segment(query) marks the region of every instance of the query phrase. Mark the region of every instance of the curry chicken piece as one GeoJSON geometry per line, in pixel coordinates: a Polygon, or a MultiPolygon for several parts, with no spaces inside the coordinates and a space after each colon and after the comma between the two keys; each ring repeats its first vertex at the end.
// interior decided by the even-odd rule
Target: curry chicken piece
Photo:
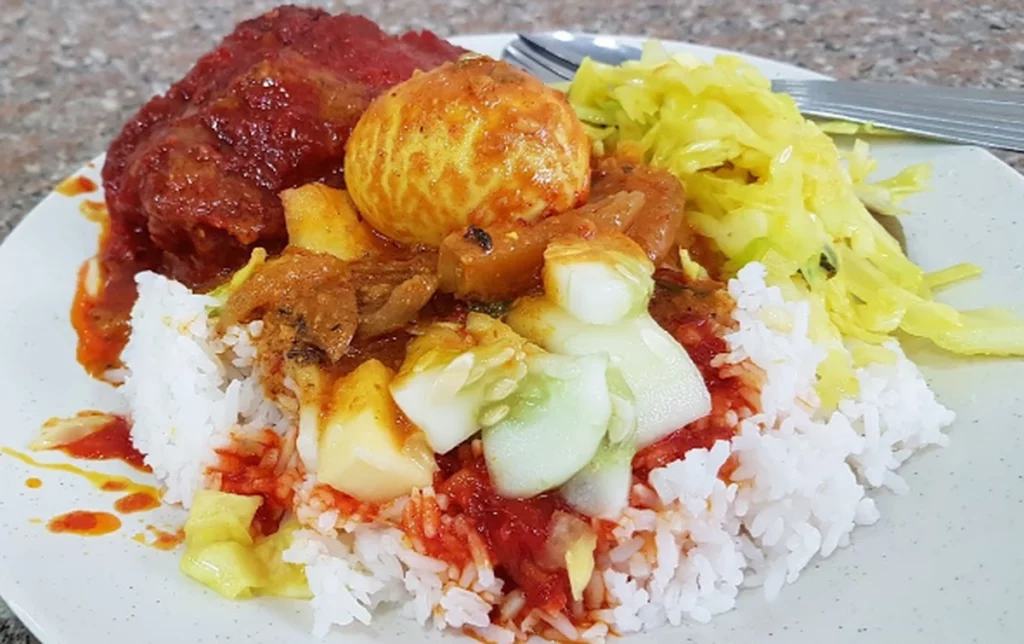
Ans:
{"type": "Polygon", "coordinates": [[[153,269],[196,288],[206,286],[244,263],[253,247],[262,246],[272,253],[282,249],[287,241],[279,191],[313,181],[342,186],[344,147],[354,125],[374,97],[420,70],[427,70],[459,57],[464,51],[427,32],[390,36],[367,19],[352,15],[333,16],[319,9],[284,6],[241,24],[164,95],[153,98],[129,121],[109,149],[102,176],[111,218],[111,241],[102,260],[109,265],[132,264],[132,272],[153,269]]]}
{"type": "Polygon", "coordinates": [[[259,338],[261,353],[287,356],[302,361],[341,360],[360,324],[355,290],[348,265],[331,255],[297,250],[289,250],[256,270],[230,297],[221,314],[219,324],[223,328],[257,319],[263,319],[264,329],[259,338]]]}
{"type": "Polygon", "coordinates": [[[361,339],[377,337],[401,329],[416,319],[419,313],[430,301],[438,287],[437,253],[426,250],[414,251],[408,258],[376,259],[354,262],[350,266],[356,289],[356,296],[360,319],[357,333],[361,339]]]}
{"type": "Polygon", "coordinates": [[[436,254],[428,252],[413,253],[404,258],[374,259],[348,263],[330,254],[291,248],[261,266],[233,292],[221,313],[219,324],[223,328],[257,319],[264,321],[263,329],[257,340],[260,369],[266,389],[277,399],[288,398],[284,383],[285,363],[314,363],[339,373],[345,373],[364,359],[377,358],[390,367],[397,362],[389,356],[397,352],[399,364],[404,353],[404,330],[430,302],[437,286],[436,254]]]}
{"type": "Polygon", "coordinates": [[[448,235],[441,244],[438,269],[442,289],[463,298],[471,298],[488,301],[511,300],[539,285],[544,252],[552,238],[564,236],[574,236],[585,239],[602,232],[621,231],[632,223],[644,205],[644,195],[640,193],[620,193],[565,213],[548,217],[532,225],[515,222],[494,225],[486,229],[475,227],[448,235]]]}

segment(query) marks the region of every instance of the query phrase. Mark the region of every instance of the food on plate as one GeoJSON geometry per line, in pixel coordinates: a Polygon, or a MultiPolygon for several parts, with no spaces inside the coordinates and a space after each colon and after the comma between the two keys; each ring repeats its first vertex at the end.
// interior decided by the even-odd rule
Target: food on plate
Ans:
{"type": "MultiPolygon", "coordinates": [[[[586,61],[569,90],[569,97],[602,149],[639,146],[646,161],[672,170],[687,186],[688,218],[697,233],[713,243],[731,271],[755,260],[768,266],[772,282],[807,299],[815,309],[828,315],[816,315],[812,330],[817,341],[834,345],[842,336],[876,345],[896,330],[929,339],[945,349],[962,354],[1017,355],[1024,353],[1024,325],[999,310],[957,311],[932,299],[921,269],[906,258],[896,240],[869,214],[869,209],[889,215],[901,212],[899,202],[925,185],[931,173],[926,166],[909,167],[895,177],[875,183],[866,181],[874,166],[863,141],[841,154],[819,127],[803,118],[789,96],[770,92],[770,83],[739,58],[722,56],[709,66],[690,56],[670,56],[657,44],[648,44],[642,61],[615,68],[586,61]]],[[[851,366],[835,348],[824,366],[826,381],[841,390],[855,385],[851,366]]]]}
{"type": "Polygon", "coordinates": [[[346,261],[368,258],[383,252],[383,241],[374,235],[373,229],[363,221],[350,197],[345,191],[317,183],[313,183],[282,191],[280,195],[284,213],[289,244],[294,247],[316,252],[328,253],[346,261]]]}
{"type": "MultiPolygon", "coordinates": [[[[134,274],[147,269],[171,276],[191,287],[209,288],[244,263],[254,248],[262,247],[274,254],[284,247],[288,237],[280,191],[313,182],[344,187],[344,146],[353,128],[373,98],[414,74],[458,58],[464,51],[426,31],[390,36],[364,17],[345,14],[333,16],[319,9],[283,6],[241,24],[165,93],[152,99],[130,120],[109,148],[102,174],[109,215],[109,240],[99,258],[105,289],[92,307],[81,334],[101,339],[119,351],[127,339],[127,319],[135,294],[134,274]]],[[[93,372],[116,368],[117,363],[97,365],[93,372]]]]}
{"type": "Polygon", "coordinates": [[[590,142],[564,95],[511,65],[482,56],[468,56],[415,76],[373,100],[353,131],[345,152],[345,175],[348,188],[360,212],[378,231],[397,242],[437,246],[448,233],[467,227],[519,221],[530,223],[550,214],[570,209],[587,200],[590,176],[590,142]]]}
{"type": "Polygon", "coordinates": [[[592,195],[589,203],[577,209],[547,217],[530,226],[515,222],[480,227],[476,225],[448,234],[441,243],[438,269],[441,289],[461,297],[493,301],[509,300],[539,284],[544,249],[553,238],[566,235],[588,238],[599,232],[622,232],[637,243],[652,261],[662,261],[678,239],[685,241],[689,236],[689,227],[683,220],[683,189],[679,181],[668,172],[640,164],[628,155],[598,158],[592,176],[592,195]]]}
{"type": "Polygon", "coordinates": [[[700,373],[683,346],[651,317],[647,309],[654,288],[653,277],[654,267],[634,242],[622,238],[597,241],[560,243],[554,241],[545,252],[545,296],[524,296],[514,303],[506,319],[513,329],[550,351],[573,356],[606,355],[631,393],[630,413],[636,426],[636,440],[642,448],[710,413],[710,396],[700,373]]]}
{"type": "Polygon", "coordinates": [[[645,196],[638,192],[616,194],[608,198],[594,201],[578,209],[547,217],[528,227],[513,223],[482,228],[475,226],[449,234],[442,242],[439,254],[438,272],[442,290],[454,293],[459,297],[491,301],[508,300],[539,285],[544,251],[550,241],[560,236],[588,237],[603,231],[613,232],[627,229],[637,217],[645,203],[645,196]]]}
{"type": "Polygon", "coordinates": [[[379,361],[371,359],[363,363],[351,373],[337,381],[319,413],[320,425],[318,451],[314,459],[317,480],[339,491],[368,502],[385,502],[405,495],[412,489],[430,486],[437,465],[423,432],[404,417],[398,409],[389,388],[395,375],[379,361]]]}
{"type": "MultiPolygon", "coordinates": [[[[164,500],[189,509],[181,571],[231,600],[263,595],[312,600],[314,633],[374,620],[384,605],[396,604],[422,624],[504,644],[531,637],[588,642],[690,621],[705,622],[733,608],[742,587],[759,587],[770,600],[814,561],[849,544],[853,529],[879,520],[876,493],[909,488],[897,470],[913,453],[948,442],[943,430],[954,421],[900,345],[904,334],[917,335],[957,353],[1024,354],[1024,323],[1001,310],[958,311],[936,301],[931,293],[979,274],[968,262],[926,275],[868,211],[895,214],[928,177],[923,166],[872,183],[873,163],[861,143],[844,152],[753,69],[730,56],[707,64],[648,45],[642,60],[611,68],[586,60],[566,96],[497,61],[464,53],[426,33],[387,37],[363,19],[285,7],[242,25],[164,97],[153,100],[114,143],[104,176],[111,217],[90,297],[130,304],[130,317],[79,330],[85,343],[115,327],[124,332],[122,387],[133,444],[164,488],[164,500]],[[289,127],[302,142],[283,142],[289,127]]],[[[90,436],[104,424],[89,417],[47,429],[38,445],[55,448],[90,436]]]]}
{"type": "Polygon", "coordinates": [[[181,561],[182,572],[209,587],[228,599],[235,599],[256,594],[306,599],[311,597],[302,567],[282,561],[282,551],[286,549],[297,526],[292,524],[282,526],[275,534],[254,540],[249,528],[260,505],[259,497],[243,496],[208,490],[196,493],[188,520],[184,527],[186,549],[181,561]]]}

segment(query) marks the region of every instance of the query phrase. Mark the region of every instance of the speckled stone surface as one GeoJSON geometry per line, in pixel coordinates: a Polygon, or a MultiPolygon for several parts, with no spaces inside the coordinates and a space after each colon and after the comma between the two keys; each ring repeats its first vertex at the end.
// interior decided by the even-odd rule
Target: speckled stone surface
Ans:
{"type": "MultiPolygon", "coordinates": [[[[484,4],[471,0],[353,0],[317,3],[331,9],[361,12],[390,29],[429,28],[441,34],[560,28],[650,35],[726,47],[786,61],[841,78],[909,81],[990,87],[1024,88],[1024,6],[1023,0],[956,1],[942,0],[666,0],[650,3],[622,0],[518,0],[484,4]]],[[[180,77],[200,54],[214,45],[236,22],[276,5],[273,0],[130,0],[0,0],[0,240],[59,180],[105,149],[120,127],[146,99],[180,77]]],[[[0,644],[35,642],[0,603],[0,644]]],[[[1017,169],[1024,171],[1024,155],[1001,155],[1017,169]]]]}

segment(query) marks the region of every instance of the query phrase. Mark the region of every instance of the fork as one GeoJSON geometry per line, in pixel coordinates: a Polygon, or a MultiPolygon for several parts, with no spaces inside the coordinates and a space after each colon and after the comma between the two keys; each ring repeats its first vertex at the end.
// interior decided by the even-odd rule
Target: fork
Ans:
{"type": "MultiPolygon", "coordinates": [[[[870,124],[891,130],[938,140],[1015,151],[1024,151],[1024,91],[919,86],[868,82],[817,80],[772,80],[772,91],[789,94],[804,115],[870,124]]],[[[641,52],[638,48],[619,43],[615,39],[561,31],[538,34],[523,34],[505,47],[501,58],[548,82],[571,80],[584,59],[589,57],[599,62],[616,65],[640,58],[641,52]]]]}

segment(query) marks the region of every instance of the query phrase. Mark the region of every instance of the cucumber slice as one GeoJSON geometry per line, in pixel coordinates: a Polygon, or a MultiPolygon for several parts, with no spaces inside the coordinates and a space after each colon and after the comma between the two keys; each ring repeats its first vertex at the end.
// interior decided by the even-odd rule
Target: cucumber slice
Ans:
{"type": "Polygon", "coordinates": [[[581,356],[533,355],[526,361],[529,371],[514,395],[484,411],[483,447],[486,464],[496,491],[504,497],[527,498],[562,485],[585,466],[594,456],[605,433],[612,415],[612,404],[606,375],[608,364],[605,354],[581,356]]]}
{"type": "Polygon", "coordinates": [[[632,314],[644,311],[653,291],[654,266],[643,251],[635,242],[622,235],[607,235],[588,240],[572,238],[553,241],[544,252],[543,280],[546,296],[583,322],[594,324],[613,324],[632,314]]]}
{"type": "Polygon", "coordinates": [[[632,483],[632,459],[636,451],[636,444],[633,439],[614,443],[606,439],[601,444],[594,458],[579,472],[568,481],[560,490],[563,499],[573,508],[584,515],[613,520],[618,519],[628,505],[630,490],[632,483]]]}
{"type": "Polygon", "coordinates": [[[711,406],[710,395],[701,375],[683,347],[645,312],[611,325],[586,324],[544,297],[521,298],[513,307],[506,321],[514,330],[528,339],[555,353],[581,356],[599,353],[609,354],[612,365],[618,368],[633,394],[636,408],[638,446],[644,447],[710,412],[711,406]]]}
{"type": "Polygon", "coordinates": [[[423,430],[432,449],[438,453],[445,454],[480,430],[484,408],[499,401],[512,393],[526,374],[525,357],[531,350],[539,352],[540,348],[527,346],[527,342],[502,323],[482,314],[470,313],[464,330],[458,331],[445,324],[434,325],[410,345],[405,362],[391,384],[391,392],[396,404],[413,423],[423,430]]]}

